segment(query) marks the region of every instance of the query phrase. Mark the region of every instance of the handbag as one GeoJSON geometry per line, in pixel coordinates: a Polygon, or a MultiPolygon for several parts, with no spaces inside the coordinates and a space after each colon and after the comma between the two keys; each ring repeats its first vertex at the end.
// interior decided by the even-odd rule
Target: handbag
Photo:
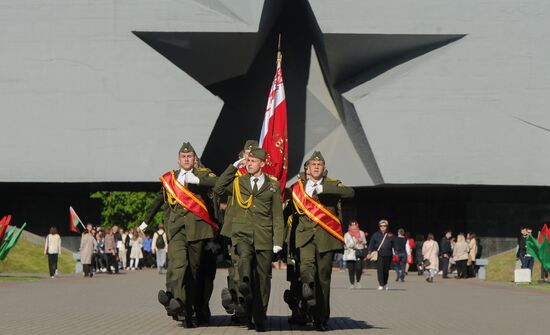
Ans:
{"type": "Polygon", "coordinates": [[[425,268],[431,265],[431,261],[430,263],[429,259],[423,259],[422,264],[424,268],[425,268]]]}
{"type": "Polygon", "coordinates": [[[364,248],[362,249],[355,249],[355,254],[356,258],[361,259],[367,256],[366,250],[364,248]]]}
{"type": "Polygon", "coordinates": [[[370,258],[369,260],[373,262],[378,260],[378,255],[379,251],[383,244],[386,238],[387,234],[384,234],[383,240],[381,242],[379,246],[376,251],[374,251],[371,253],[370,258]]]}

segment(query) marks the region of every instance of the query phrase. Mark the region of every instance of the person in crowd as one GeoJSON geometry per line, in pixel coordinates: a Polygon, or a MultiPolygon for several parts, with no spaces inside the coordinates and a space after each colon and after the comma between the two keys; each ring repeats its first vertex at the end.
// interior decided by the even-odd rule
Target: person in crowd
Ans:
{"type": "Polygon", "coordinates": [[[426,281],[433,283],[434,276],[438,272],[439,268],[439,248],[438,244],[434,239],[434,235],[431,233],[429,233],[426,240],[423,245],[422,250],[424,261],[424,267],[426,271],[426,277],[427,275],[426,281]]]}
{"type": "Polygon", "coordinates": [[[452,230],[448,229],[445,233],[445,236],[441,238],[440,249],[441,256],[442,274],[442,278],[446,279],[448,278],[449,266],[450,259],[452,256],[451,237],[452,239],[452,230]]]}
{"type": "Polygon", "coordinates": [[[405,270],[405,275],[408,275],[409,270],[410,266],[414,264],[415,246],[415,242],[410,232],[406,232],[405,235],[407,239],[409,246],[410,253],[407,256],[407,260],[405,270]]]}
{"type": "Polygon", "coordinates": [[[120,232],[121,238],[120,242],[117,242],[118,248],[119,256],[121,267],[122,269],[126,269],[128,264],[127,259],[127,249],[126,244],[125,242],[128,235],[127,230],[120,228],[120,232]]]}
{"type": "Polygon", "coordinates": [[[159,274],[162,274],[164,268],[166,264],[166,255],[168,247],[168,243],[166,234],[164,229],[164,225],[162,223],[158,225],[158,230],[154,233],[153,237],[152,246],[152,252],[156,257],[156,261],[157,267],[159,274]]]}
{"type": "Polygon", "coordinates": [[[348,230],[344,236],[345,244],[345,249],[344,253],[350,281],[350,289],[356,289],[361,288],[360,280],[362,275],[364,252],[367,246],[367,242],[365,237],[365,233],[361,230],[357,221],[353,219],[348,226],[348,230]]]}
{"type": "Polygon", "coordinates": [[[404,282],[406,265],[407,261],[407,256],[411,254],[411,251],[407,240],[405,236],[405,230],[402,228],[398,229],[398,235],[394,239],[394,251],[397,258],[397,262],[395,262],[396,277],[396,281],[404,282]]]}
{"type": "Polygon", "coordinates": [[[526,245],[526,241],[529,235],[528,231],[531,228],[525,227],[521,227],[521,234],[518,238],[518,244],[517,257],[520,261],[522,270],[527,268],[532,270],[534,265],[534,259],[531,255],[527,253],[526,245]]]}
{"type": "Polygon", "coordinates": [[[394,242],[392,234],[388,230],[389,222],[384,219],[379,222],[379,230],[373,234],[368,249],[367,259],[373,259],[376,254],[376,258],[377,276],[379,284],[378,290],[387,290],[389,289],[387,284],[389,276],[389,272],[393,254],[394,242]]]}
{"type": "Polygon", "coordinates": [[[80,260],[83,267],[84,277],[92,277],[93,275],[92,268],[91,263],[92,265],[92,259],[94,255],[94,251],[97,247],[97,243],[95,239],[92,235],[91,230],[86,230],[82,233],[80,247],[80,260]]]}
{"type": "Polygon", "coordinates": [[[119,273],[118,261],[115,259],[118,257],[115,238],[113,232],[113,228],[107,228],[104,240],[105,242],[104,249],[105,247],[105,254],[107,261],[107,272],[110,274],[114,273],[117,274],[119,273]]]}
{"type": "Polygon", "coordinates": [[[120,250],[123,246],[122,235],[120,229],[116,224],[112,228],[113,234],[115,241],[116,251],[115,262],[116,262],[119,269],[120,269],[121,265],[120,254],[120,250]]]}
{"type": "Polygon", "coordinates": [[[107,271],[106,267],[107,263],[105,253],[105,246],[104,237],[102,232],[97,232],[96,237],[96,245],[95,262],[96,272],[105,272],[107,271]]]}
{"type": "Polygon", "coordinates": [[[453,251],[453,257],[455,261],[457,270],[457,277],[455,278],[461,279],[467,277],[467,264],[469,252],[469,248],[464,236],[461,232],[457,237],[457,240],[454,246],[453,251]]]}
{"type": "Polygon", "coordinates": [[[127,264],[126,270],[130,270],[130,259],[131,249],[131,245],[133,234],[133,230],[131,229],[127,231],[127,233],[126,237],[123,242],[124,242],[126,251],[126,266],[127,264]]]}
{"type": "Polygon", "coordinates": [[[470,231],[467,235],[467,241],[469,249],[469,251],[467,263],[467,276],[468,278],[475,277],[475,263],[478,249],[477,246],[476,234],[470,231]]]}
{"type": "Polygon", "coordinates": [[[149,268],[153,266],[152,251],[152,240],[150,234],[145,234],[145,236],[143,240],[143,266],[149,268]]]}
{"type": "Polygon", "coordinates": [[[338,266],[338,271],[341,272],[345,272],[346,270],[346,262],[344,259],[344,254],[345,250],[341,251],[339,251],[335,252],[334,257],[334,261],[338,266]]]}
{"type": "Polygon", "coordinates": [[[57,231],[57,227],[51,227],[48,234],[46,238],[44,249],[44,254],[48,256],[49,275],[52,278],[57,275],[58,271],[57,266],[58,268],[58,257],[61,252],[61,239],[57,231]]]}
{"type": "Polygon", "coordinates": [[[132,239],[130,243],[131,245],[130,264],[130,268],[131,270],[135,270],[140,267],[139,266],[139,260],[143,258],[142,245],[143,247],[143,233],[138,229],[134,229],[132,233],[132,239]]]}
{"type": "Polygon", "coordinates": [[[415,238],[415,244],[414,251],[415,249],[414,260],[417,267],[417,271],[419,276],[423,275],[424,270],[423,267],[423,260],[422,249],[424,241],[424,235],[420,234],[417,234],[415,238]]]}

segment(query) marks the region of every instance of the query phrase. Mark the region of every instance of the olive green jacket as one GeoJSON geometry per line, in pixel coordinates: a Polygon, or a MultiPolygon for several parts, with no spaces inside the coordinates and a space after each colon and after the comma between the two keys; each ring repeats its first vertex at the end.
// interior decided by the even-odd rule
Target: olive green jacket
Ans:
{"type": "Polygon", "coordinates": [[[249,174],[239,177],[235,176],[236,168],[231,164],[219,178],[214,188],[214,192],[221,195],[225,192],[231,195],[227,201],[227,205],[230,212],[230,227],[226,226],[224,233],[230,232],[231,239],[234,246],[241,242],[245,242],[254,245],[255,250],[271,250],[274,245],[283,246],[284,231],[284,227],[281,198],[279,183],[271,177],[265,175],[265,181],[258,191],[256,195],[252,197],[252,202],[249,208],[244,208],[239,205],[236,194],[233,194],[233,181],[238,178],[242,201],[246,201],[252,195],[252,191],[249,174]]]}
{"type": "MultiPolygon", "coordinates": [[[[294,232],[295,247],[298,248],[302,247],[310,241],[314,239],[320,253],[334,250],[338,250],[342,248],[342,242],[333,236],[312,220],[306,214],[302,214],[297,216],[299,217],[299,222],[294,232]]],[[[334,179],[325,177],[322,182],[323,188],[322,193],[313,195],[313,198],[317,200],[332,212],[338,214],[338,204],[341,198],[350,198],[354,197],[354,189],[343,185],[341,181],[334,179]]]]}
{"type": "MultiPolygon", "coordinates": [[[[172,205],[166,203],[164,221],[168,239],[169,239],[185,226],[187,241],[194,241],[212,238],[214,236],[212,227],[206,222],[196,215],[185,208],[178,204],[172,205]]],[[[199,184],[188,184],[186,187],[205,203],[211,218],[214,219],[213,214],[212,204],[207,194],[219,178],[207,168],[195,168],[191,171],[199,178],[199,184]]],[[[153,217],[165,202],[167,197],[163,186],[145,218],[145,223],[149,224],[153,217]]],[[[179,176],[180,170],[175,170],[175,178],[179,176]]]]}

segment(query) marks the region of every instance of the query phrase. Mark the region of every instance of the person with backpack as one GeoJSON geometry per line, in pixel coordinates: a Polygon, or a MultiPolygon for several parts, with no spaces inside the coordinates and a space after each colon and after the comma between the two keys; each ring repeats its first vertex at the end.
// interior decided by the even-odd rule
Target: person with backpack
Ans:
{"type": "Polygon", "coordinates": [[[163,271],[162,271],[166,264],[166,255],[168,246],[168,242],[164,228],[164,224],[159,224],[159,229],[155,232],[153,236],[152,247],[152,252],[156,257],[156,262],[159,274],[163,274],[163,271]]]}

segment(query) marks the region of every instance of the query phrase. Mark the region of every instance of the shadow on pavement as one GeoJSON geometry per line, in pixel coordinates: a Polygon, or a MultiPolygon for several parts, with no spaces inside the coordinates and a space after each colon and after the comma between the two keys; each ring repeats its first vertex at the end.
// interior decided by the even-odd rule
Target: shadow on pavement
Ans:
{"type": "MultiPolygon", "coordinates": [[[[364,329],[387,329],[382,327],[377,327],[361,320],[355,320],[348,317],[331,317],[328,323],[329,330],[341,330],[364,329]]],[[[279,315],[269,315],[266,324],[268,330],[273,331],[298,330],[314,330],[312,326],[306,326],[291,324],[288,323],[288,315],[281,316],[279,315]]],[[[225,327],[246,328],[246,326],[236,324],[232,322],[229,315],[213,315],[210,320],[208,327],[225,327]]]]}

